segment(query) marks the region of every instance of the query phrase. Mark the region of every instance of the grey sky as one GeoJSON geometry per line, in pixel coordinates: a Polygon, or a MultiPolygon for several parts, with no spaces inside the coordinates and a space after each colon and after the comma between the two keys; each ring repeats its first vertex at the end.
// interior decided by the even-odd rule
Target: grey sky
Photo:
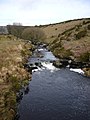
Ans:
{"type": "Polygon", "coordinates": [[[59,22],[71,19],[83,18],[90,17],[90,0],[0,0],[0,25],[4,25],[11,24],[14,22],[19,22],[23,24],[24,25],[35,25],[46,24],[59,22]]]}

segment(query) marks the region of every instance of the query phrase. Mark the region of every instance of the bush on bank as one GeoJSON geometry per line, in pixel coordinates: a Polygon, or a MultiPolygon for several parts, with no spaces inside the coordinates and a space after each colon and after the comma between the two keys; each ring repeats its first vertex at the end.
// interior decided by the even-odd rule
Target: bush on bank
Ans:
{"type": "Polygon", "coordinates": [[[45,33],[39,28],[31,27],[33,28],[28,28],[24,29],[24,31],[22,33],[22,38],[24,39],[29,40],[33,43],[35,44],[36,43],[45,39],[45,33]]]}

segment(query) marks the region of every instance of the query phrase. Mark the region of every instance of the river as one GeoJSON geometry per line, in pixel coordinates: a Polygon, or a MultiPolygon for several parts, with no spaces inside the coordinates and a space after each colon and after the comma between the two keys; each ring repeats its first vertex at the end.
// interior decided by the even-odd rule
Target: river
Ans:
{"type": "Polygon", "coordinates": [[[29,63],[32,64],[36,63],[41,63],[42,67],[38,67],[38,69],[33,70],[32,75],[32,79],[30,82],[29,86],[29,90],[28,94],[25,94],[19,105],[18,109],[19,115],[20,115],[19,120],[90,120],[90,79],[86,77],[81,74],[72,71],[71,72],[69,68],[65,68],[59,69],[53,66],[51,62],[51,61],[56,60],[52,53],[43,48],[39,47],[41,48],[36,49],[32,56],[29,60],[29,63]]]}

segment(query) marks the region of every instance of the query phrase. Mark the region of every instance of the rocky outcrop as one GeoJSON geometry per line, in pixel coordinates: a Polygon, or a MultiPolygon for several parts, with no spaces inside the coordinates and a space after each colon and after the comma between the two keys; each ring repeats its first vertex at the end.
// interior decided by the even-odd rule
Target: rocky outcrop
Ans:
{"type": "Polygon", "coordinates": [[[64,59],[60,59],[60,60],[53,61],[53,65],[58,68],[66,67],[73,68],[81,68],[84,72],[86,76],[90,76],[90,63],[84,62],[78,62],[71,60],[64,59]]]}

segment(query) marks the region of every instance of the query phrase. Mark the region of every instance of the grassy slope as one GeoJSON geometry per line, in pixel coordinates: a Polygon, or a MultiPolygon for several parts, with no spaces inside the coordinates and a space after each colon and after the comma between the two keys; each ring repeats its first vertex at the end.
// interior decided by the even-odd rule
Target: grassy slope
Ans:
{"type": "Polygon", "coordinates": [[[17,41],[17,38],[13,36],[9,35],[0,35],[0,119],[3,120],[12,120],[12,119],[15,114],[16,98],[16,94],[21,87],[23,85],[27,84],[29,79],[31,75],[24,69],[22,64],[26,55],[27,58],[28,53],[31,54],[29,50],[32,46],[30,43],[27,43],[26,45],[25,41],[18,39],[17,41]]]}
{"type": "Polygon", "coordinates": [[[75,20],[67,21],[59,23],[47,25],[45,25],[41,27],[44,31],[47,37],[46,41],[45,42],[49,43],[55,39],[58,35],[63,33],[63,32],[76,26],[82,24],[83,21],[90,21],[90,19],[81,19],[77,20],[78,19],[75,20]]]}
{"type": "MultiPolygon", "coordinates": [[[[43,26],[42,29],[44,30],[47,37],[48,38],[44,41],[49,44],[49,47],[54,54],[56,56],[60,58],[70,58],[76,61],[86,61],[90,63],[90,28],[88,28],[88,26],[90,27],[90,20],[89,18],[87,19],[83,19],[68,21],[62,23],[54,24],[46,26],[43,26]],[[89,57],[87,59],[84,57],[89,57]],[[87,55],[88,53],[88,56],[87,55]]],[[[90,75],[90,71],[89,69],[89,73],[90,75]]]]}

